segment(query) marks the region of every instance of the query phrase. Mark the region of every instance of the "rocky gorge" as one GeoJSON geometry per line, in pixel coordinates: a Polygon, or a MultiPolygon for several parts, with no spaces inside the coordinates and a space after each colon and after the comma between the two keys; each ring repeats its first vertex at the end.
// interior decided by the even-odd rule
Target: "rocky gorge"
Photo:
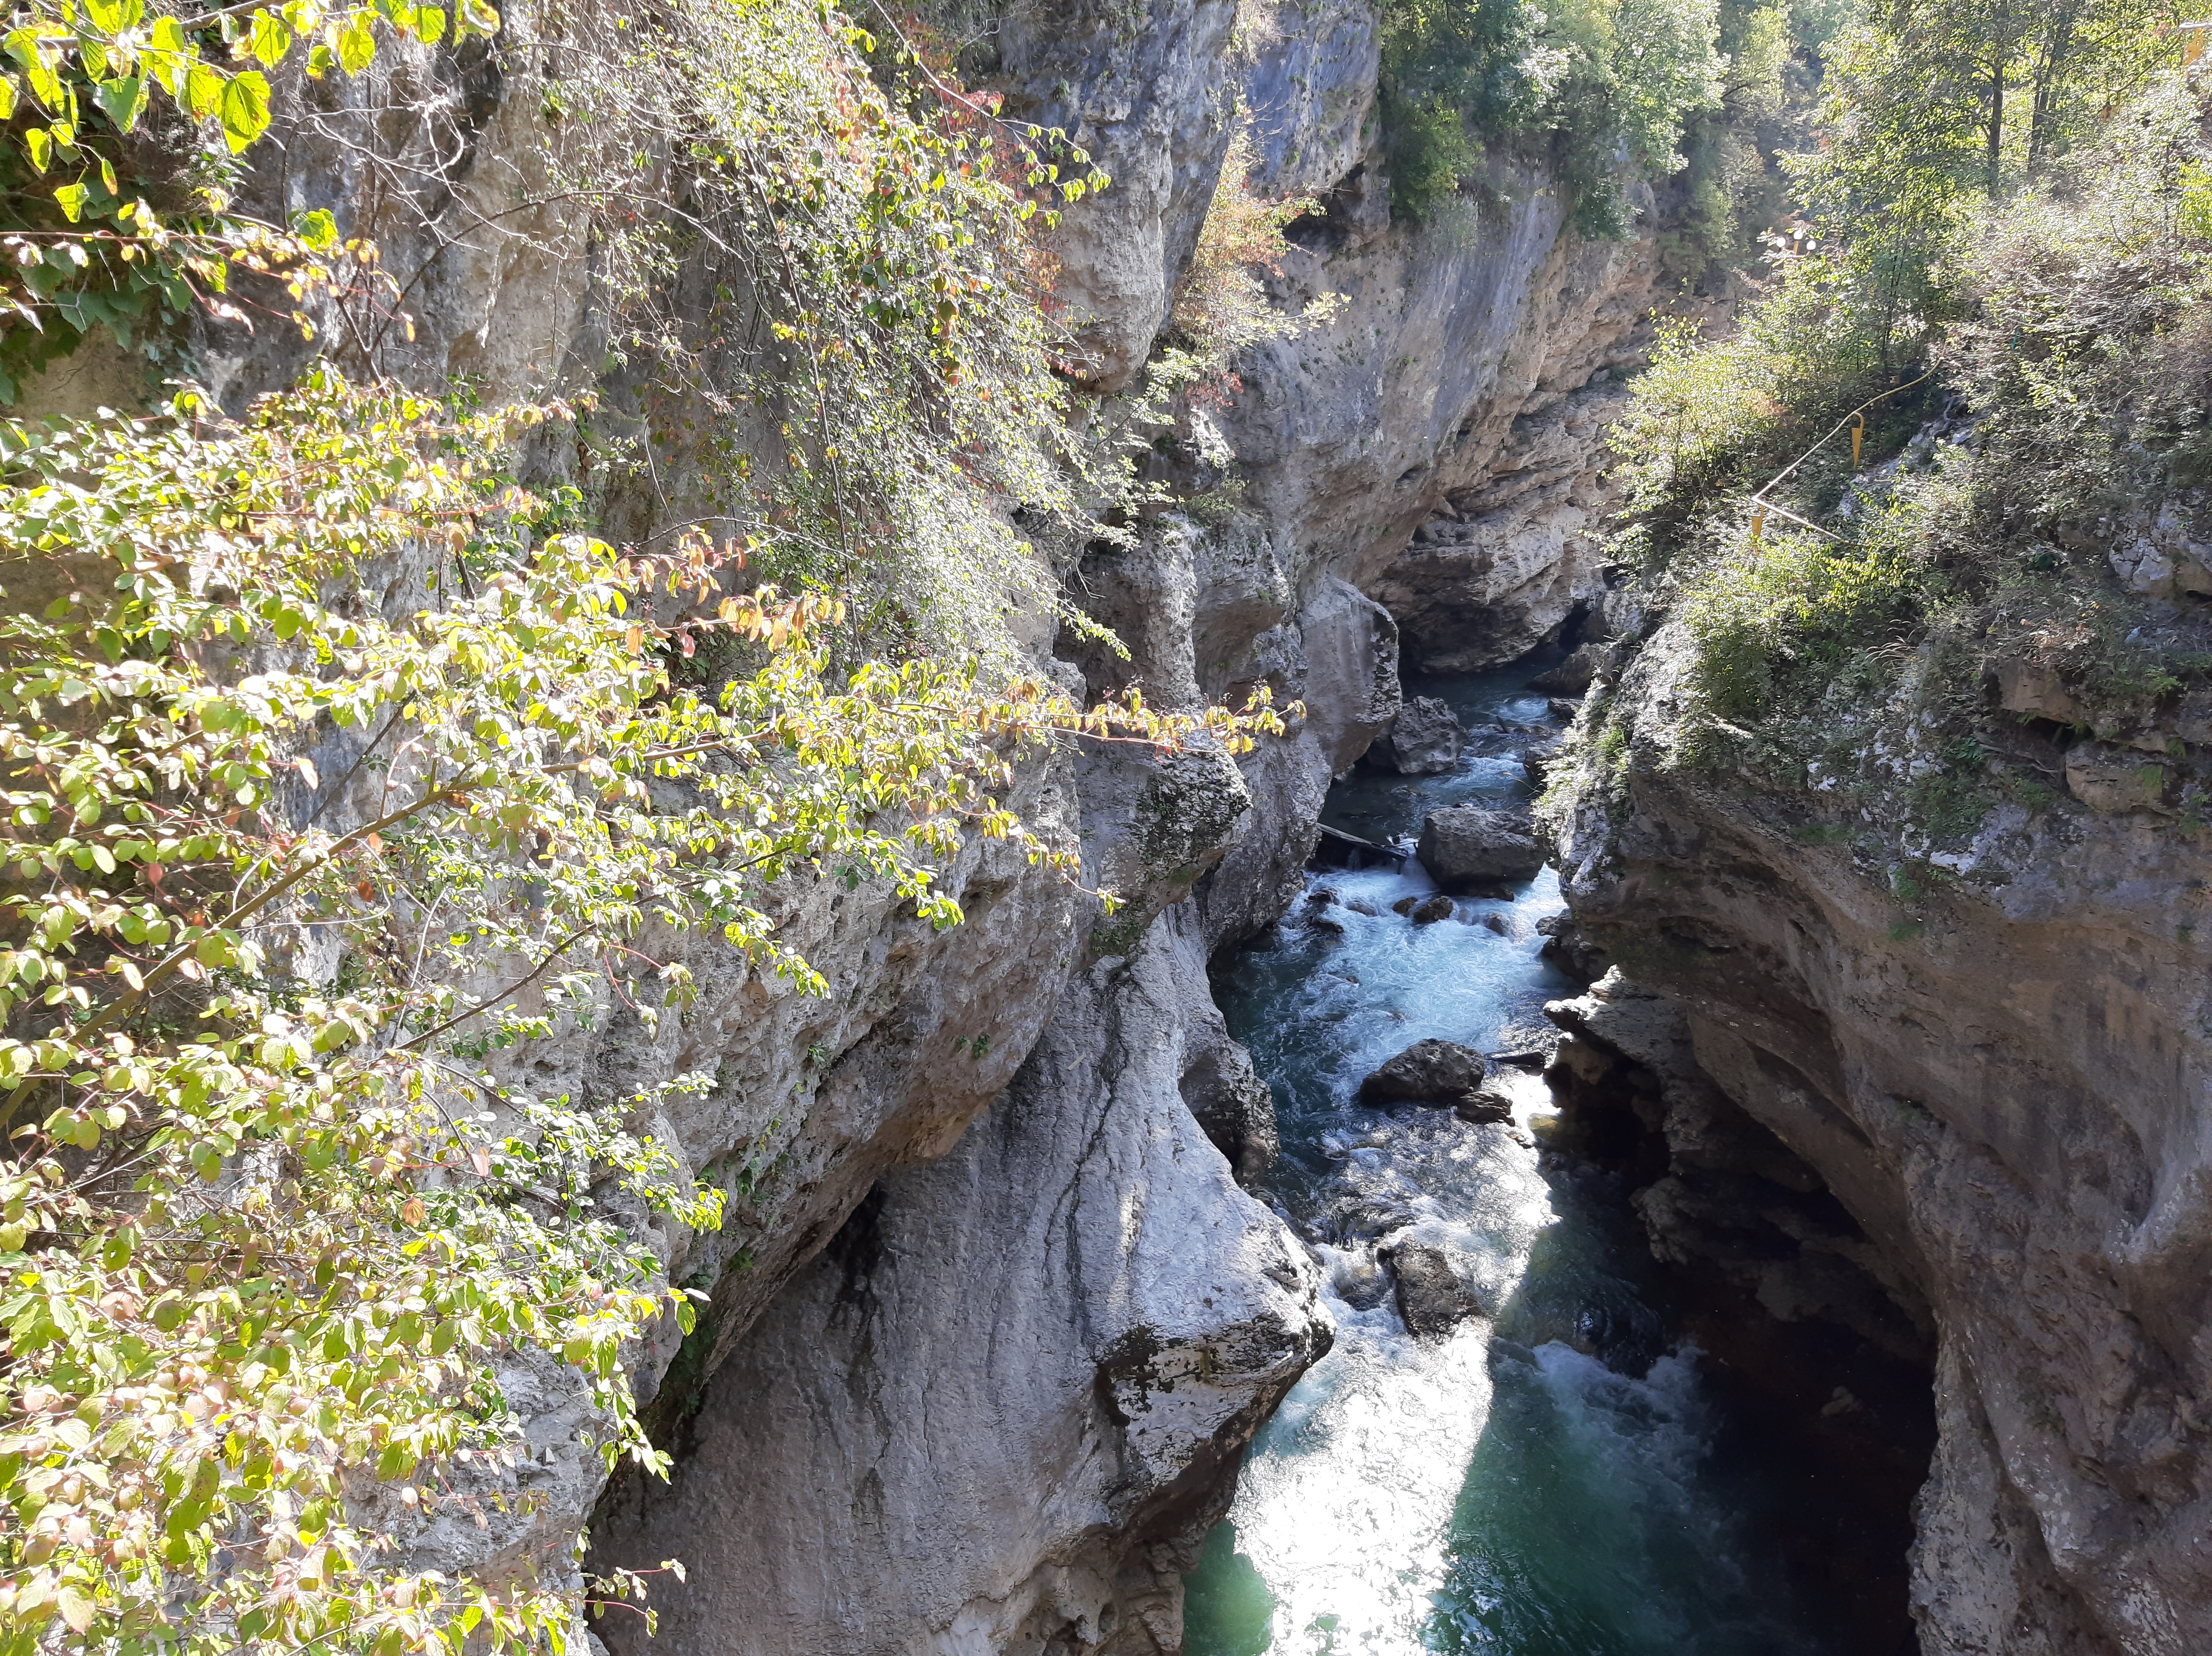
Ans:
{"type": "MultiPolygon", "coordinates": [[[[878,882],[808,882],[775,917],[828,985],[811,997],[704,936],[669,945],[701,994],[651,1025],[609,997],[556,1039],[486,1061],[540,1093],[659,1099],[639,1125],[726,1201],[720,1231],[692,1231],[604,1187],[600,1205],[648,1241],[663,1280],[701,1296],[694,1330],[665,1322],[635,1362],[636,1395],[671,1477],[606,1469],[600,1412],[553,1365],[516,1363],[499,1380],[528,1429],[489,1523],[392,1514],[403,1557],[440,1571],[588,1579],[614,1567],[647,1572],[653,1620],[615,1604],[588,1623],[594,1649],[699,1656],[1170,1656],[1185,1647],[1185,1583],[1234,1501],[1247,1449],[1337,1336],[1334,1306],[1375,1313],[1385,1290],[1346,1282],[1266,1182],[1284,1148],[1273,1091],[1223,1014],[1222,988],[1247,945],[1345,934],[1309,869],[1399,853],[1321,825],[1343,778],[1450,778],[1484,763],[1511,774],[1425,814],[1401,909],[1344,910],[1460,944],[1480,924],[1547,964],[1553,1039],[1506,1056],[1426,1039],[1369,1075],[1373,1099],[1420,1105],[1419,1154],[1441,1167],[1476,1143],[1541,1196],[1537,1160],[1633,1216],[1673,1318],[1790,1468],[1792,1569],[1866,1610],[1844,1636],[1939,1656],[2183,1656],[2212,1646],[2205,1286],[2212,1229],[2199,916],[2203,827],[2181,812],[2212,723],[2171,694],[2112,721],[2027,671],[1992,674],[1981,696],[2051,796],[1994,805],[1963,844],[1860,836],[1823,788],[1725,787],[1674,761],[1690,643],[1608,542],[1623,498],[1606,443],[1664,311],[1723,329],[1745,289],[1732,273],[1685,283],[1668,249],[1692,205],[1680,181],[1631,185],[1629,233],[1586,235],[1552,163],[1500,143],[1474,184],[1419,214],[1395,209],[1381,112],[1382,15],[1368,0],[1073,0],[992,9],[956,58],[1009,119],[1066,132],[1110,178],[1050,233],[1065,378],[1088,411],[1145,393],[1233,155],[1259,198],[1305,200],[1264,283],[1285,332],[1238,356],[1232,387],[1178,402],[1142,462],[1162,494],[1113,537],[1057,550],[1069,594],[1122,648],[1029,610],[1012,622],[1030,670],[1087,703],[1131,689],[1171,713],[1268,691],[1303,715],[1246,756],[1066,744],[1021,765],[1008,803],[1126,903],[1114,914],[1009,841],[974,837],[945,872],[963,923],[939,929],[878,882]],[[1545,651],[1523,722],[1464,730],[1430,679],[1507,668],[1545,651]],[[1524,807],[1557,770],[1548,826],[1524,807]],[[1559,900],[1516,908],[1556,865],[1559,900]]],[[[610,425],[645,417],[592,295],[600,255],[545,171],[561,142],[528,50],[396,51],[361,78],[283,86],[283,155],[242,183],[276,219],[325,209],[405,271],[410,328],[377,361],[498,398],[594,388],[610,425]]],[[[1389,1269],[1401,1334],[1462,1340],[1506,1298],[1410,1229],[1358,1239],[1389,1269]]],[[[313,353],[290,333],[202,320],[193,349],[215,395],[232,405],[294,375],[313,353]]],[[[2181,512],[2116,530],[2115,568],[2161,603],[2193,594],[2181,512]]],[[[607,508],[645,539],[714,497],[704,441],[607,508]]],[[[136,367],[88,349],[33,392],[55,411],[129,401],[136,367]]],[[[1653,1347],[1637,1405],[1669,1404],[1697,1366],[1653,1347]]],[[[367,602],[403,607],[424,585],[418,566],[360,571],[367,602]]],[[[335,734],[307,762],[350,778],[366,750],[335,734]]],[[[511,40],[570,40],[511,7],[511,40]]],[[[772,423],[723,410],[739,448],[772,423]]],[[[1923,753],[1881,750],[1903,789],[1923,753]]]]}

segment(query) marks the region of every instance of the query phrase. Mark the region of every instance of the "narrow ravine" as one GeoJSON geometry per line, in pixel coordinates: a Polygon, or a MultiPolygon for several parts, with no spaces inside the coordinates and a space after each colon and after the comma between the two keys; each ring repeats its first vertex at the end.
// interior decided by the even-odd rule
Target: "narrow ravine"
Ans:
{"type": "MultiPolygon", "coordinates": [[[[1544,1145],[1556,1117],[1534,1056],[1551,1042],[1541,1006],[1577,987],[1541,958],[1540,922],[1563,907],[1551,870],[1502,898],[1460,898],[1451,919],[1419,927],[1391,904],[1436,889],[1416,861],[1309,874],[1308,898],[1265,942],[1238,955],[1218,986],[1228,1020],[1276,1091],[1284,1151],[1265,1192],[1322,1260],[1339,1330],[1334,1350],[1298,1384],[1253,1446],[1231,1518],[1215,1531],[1188,1586],[1186,1647],[1192,1656],[1457,1651],[1534,1656],[1814,1656],[1833,1649],[1788,1590],[1776,1535],[1783,1493],[1729,1444],[1728,1410],[1692,1348],[1668,1326],[1647,1251],[1614,1175],[1544,1145]],[[1522,1061],[1492,1066],[1516,1105],[1511,1123],[1470,1124],[1443,1108],[1364,1108],[1355,1100],[1362,1077],[1416,1040],[1435,1037],[1522,1061]],[[1412,1245],[1440,1248],[1481,1311],[1443,1337],[1416,1340],[1401,1320],[1384,1251],[1412,1245]]],[[[1474,735],[1473,753],[1454,773],[1416,779],[1356,773],[1332,793],[1328,820],[1368,840],[1409,842],[1428,810],[1468,799],[1526,796],[1520,752],[1558,728],[1561,708],[1528,689],[1522,667],[1407,686],[1446,700],[1474,735]]]]}

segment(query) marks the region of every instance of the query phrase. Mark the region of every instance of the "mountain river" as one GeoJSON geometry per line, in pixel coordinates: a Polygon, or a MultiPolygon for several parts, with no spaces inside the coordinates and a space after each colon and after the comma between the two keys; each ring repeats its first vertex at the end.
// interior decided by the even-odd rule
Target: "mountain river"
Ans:
{"type": "MultiPolygon", "coordinates": [[[[1364,1075],[1415,1040],[1437,1036],[1495,1054],[1533,1054],[1552,1039],[1540,1008],[1577,987],[1540,958],[1539,922],[1564,910],[1552,870],[1503,898],[1460,898],[1451,920],[1417,927],[1390,904],[1436,887],[1410,857],[1402,866],[1310,873],[1308,899],[1262,944],[1239,953],[1218,986],[1228,1019],[1276,1093],[1284,1150],[1264,1191],[1322,1261],[1338,1330],[1334,1350],[1302,1379],[1253,1446],[1233,1508],[1188,1581],[1188,1656],[1401,1656],[1431,1651],[1498,1656],[1841,1656],[1812,1611],[1791,1602],[1773,1537],[1789,1495],[1764,1474],[1692,1349],[1668,1325],[1647,1249],[1613,1175],[1543,1145],[1553,1119],[1549,1092],[1534,1068],[1495,1066],[1518,1106],[1512,1123],[1470,1125],[1444,1109],[1361,1107],[1355,1096],[1364,1075]],[[1379,1245],[1412,1241],[1441,1247],[1485,1310],[1442,1340],[1416,1341],[1401,1322],[1379,1245]]],[[[1328,821],[1375,842],[1408,842],[1428,810],[1466,800],[1526,797],[1520,752],[1559,728],[1557,705],[1526,689],[1527,664],[1502,673],[1409,685],[1447,701],[1474,734],[1471,756],[1453,773],[1415,779],[1355,773],[1331,794],[1328,821]]]]}

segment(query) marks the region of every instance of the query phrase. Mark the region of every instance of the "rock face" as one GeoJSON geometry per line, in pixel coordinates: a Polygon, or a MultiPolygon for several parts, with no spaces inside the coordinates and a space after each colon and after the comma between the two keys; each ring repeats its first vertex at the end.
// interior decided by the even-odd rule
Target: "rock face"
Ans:
{"type": "Polygon", "coordinates": [[[1184,1023],[1207,1021],[1204,960],[1189,928],[1161,924],[1133,959],[1098,962],[1068,986],[1051,1026],[1012,1086],[945,1158],[883,1180],[714,1377],[684,1433],[676,1482],[617,1525],[632,1557],[690,1556],[690,1584],[655,1594],[664,1622],[656,1642],[630,1622],[601,1624],[611,1647],[763,1656],[857,1656],[1048,1649],[1149,1655],[1181,1649],[1181,1572],[1225,1505],[1243,1443],[1331,1336],[1313,1268],[1272,1214],[1238,1191],[1177,1094],[1189,1057],[1184,1023]]]}
{"type": "Polygon", "coordinates": [[[1359,1098],[1365,1103],[1418,1102],[1447,1106],[1474,1099],[1487,1074],[1482,1054],[1458,1044],[1439,1039],[1425,1039],[1412,1045],[1368,1075],[1361,1084],[1359,1098]]]}
{"type": "MultiPolygon", "coordinates": [[[[1683,1062],[1820,1181],[1844,1217],[1805,1245],[1882,1285],[1897,1326],[1933,1325],[1939,1443],[1918,1508],[1912,1601],[1925,1656],[2112,1652],[2167,1656],[2212,1647],[2212,1562],[2202,1543],[2212,1507],[2212,1135],[2204,946],[2194,935],[2202,850],[2151,813],[2053,801],[2037,815],[2000,805],[1954,863],[1960,878],[1920,892],[1909,920],[1886,869],[1796,835],[1808,800],[1745,788],[1726,792],[1652,760],[1666,743],[1680,640],[1663,629],[1622,678],[1619,700],[1637,710],[1639,747],[1617,791],[1591,794],[1562,835],[1562,868],[1580,928],[1668,1002],[1683,1062]]],[[[1692,1235],[1714,1187],[1686,1177],[1659,1200],[1661,1234],[1692,1235]]],[[[1812,1275],[1775,1287],[1841,1308],[1853,1299],[1812,1275]]]]}
{"type": "Polygon", "coordinates": [[[1439,774],[1457,768],[1466,734],[1448,705],[1435,697],[1419,697],[1407,699],[1401,712],[1368,752],[1367,760],[1380,768],[1403,775],[1439,774]]]}
{"type": "Polygon", "coordinates": [[[1280,1148],[1273,1096],[1267,1082],[1258,1075],[1247,1050],[1228,1034],[1210,1000],[1188,1006],[1183,1032],[1187,1056],[1178,1086],[1184,1103],[1206,1137],[1224,1154],[1240,1184],[1248,1184],[1264,1176],[1274,1163],[1280,1148]]]}
{"type": "Polygon", "coordinates": [[[1546,853],[1525,816],[1474,805],[1449,807],[1430,813],[1424,823],[1416,850],[1418,859],[1442,888],[1453,892],[1477,891],[1534,876],[1545,864],[1546,853]]]}
{"type": "Polygon", "coordinates": [[[1626,405],[1626,387],[1608,377],[1552,401],[1541,401],[1514,421],[1483,482],[1449,492],[1442,510],[1415,533],[1411,545],[1381,572],[1372,588],[1377,599],[1407,620],[1405,651],[1410,664],[1423,672],[1475,671],[1510,661],[1547,639],[1603,590],[1601,547],[1618,490],[1604,478],[1601,431],[1626,405]]]}
{"type": "Polygon", "coordinates": [[[1512,1117],[1514,1107],[1511,1097],[1498,1081],[1487,1081],[1470,1095],[1462,1097],[1454,1105],[1455,1113],[1462,1120],[1479,1124],[1509,1122],[1512,1117]]]}
{"type": "Polygon", "coordinates": [[[1573,695],[1587,691],[1605,665],[1607,652],[1602,646],[1585,643],[1574,650],[1564,661],[1530,679],[1529,687],[1540,691],[1573,695]]]}

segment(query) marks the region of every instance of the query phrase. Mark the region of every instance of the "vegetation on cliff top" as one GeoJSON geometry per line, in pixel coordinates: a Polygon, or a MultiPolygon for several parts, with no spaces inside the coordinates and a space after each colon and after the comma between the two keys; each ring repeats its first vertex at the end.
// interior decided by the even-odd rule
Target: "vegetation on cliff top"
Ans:
{"type": "Polygon", "coordinates": [[[1491,155],[1540,164],[1568,202],[1574,228],[1588,237],[1620,237],[1632,226],[1628,189],[1638,177],[1662,180],[1680,174],[1692,200],[1674,262],[1693,275],[1708,262],[1741,257],[1747,230],[1773,216],[1756,210],[1776,190],[1762,154],[1778,147],[1786,111],[1811,87],[1823,45],[1838,24],[1837,8],[1740,0],[1585,0],[1550,7],[1461,0],[1390,0],[1384,9],[1382,113],[1395,207],[1425,217],[1461,188],[1484,189],[1491,155]]]}
{"type": "Polygon", "coordinates": [[[469,388],[395,385],[380,350],[404,289],[327,211],[257,224],[233,206],[287,72],[342,84],[386,57],[500,27],[489,9],[313,5],[149,11],[136,0],[37,0],[6,38],[7,387],[98,326],[185,368],[170,322],[184,311],[320,326],[331,354],[297,386],[230,415],[188,387],[151,414],[0,423],[0,1113],[9,1135],[0,1172],[0,1653],[562,1647],[577,1623],[567,1536],[530,1537],[518,1417],[501,1377],[550,1364],[596,1403],[599,1452],[658,1460],[638,1426],[629,1365],[659,1318],[690,1315],[622,1213],[712,1227],[721,1197],[638,1128],[657,1098],[538,1097],[516,1081],[528,1043],[619,1016],[650,1030],[690,998],[687,938],[810,991],[824,985],[779,930],[780,882],[868,884],[939,925],[960,917],[939,876],[967,837],[998,837],[1073,876],[1074,849],[1032,836],[1004,802],[1022,754],[1064,736],[1241,749],[1275,716],[1075,706],[1010,667],[1005,614],[1058,601],[1012,517],[1089,533],[1129,473],[1066,421],[1033,224],[1099,180],[1052,135],[1020,133],[921,58],[789,0],[701,0],[596,40],[573,18],[493,42],[560,133],[550,192],[590,208],[617,374],[605,399],[478,410],[469,388]],[[438,1524],[504,1525],[526,1543],[492,1575],[441,1574],[408,1549],[438,1524]]]}
{"type": "Polygon", "coordinates": [[[1675,759],[1825,791],[1839,805],[1893,794],[1919,849],[1959,837],[2006,795],[2033,806],[2050,797],[2059,749],[2006,756],[2022,717],[2130,734],[2136,802],[2193,820],[2203,782],[2150,736],[2166,706],[2212,663],[2212,636],[2191,593],[2212,589],[2189,565],[2199,488],[2212,471],[2212,341],[2202,319],[2212,287],[2212,142],[2204,94],[2170,11],[2118,0],[2071,9],[1930,3],[1880,9],[1833,43],[1821,148],[1795,164],[1812,224],[1779,250],[1771,292],[1724,340],[1667,335],[1618,435],[1637,517],[1626,540],[1659,611],[1681,618],[1691,653],[1675,759]],[[2046,686],[1991,707],[1999,669],[2046,686]]]}

